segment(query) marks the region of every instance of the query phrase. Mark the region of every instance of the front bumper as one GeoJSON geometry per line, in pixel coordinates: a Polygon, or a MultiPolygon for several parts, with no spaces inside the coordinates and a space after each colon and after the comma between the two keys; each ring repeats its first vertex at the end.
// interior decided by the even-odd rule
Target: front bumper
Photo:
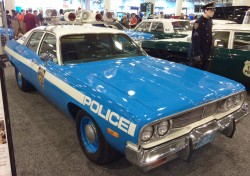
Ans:
{"type": "Polygon", "coordinates": [[[236,124],[241,121],[244,117],[248,115],[249,111],[248,110],[248,104],[245,102],[239,110],[219,120],[213,120],[196,128],[193,129],[188,133],[175,139],[149,149],[144,149],[132,143],[128,142],[126,148],[126,158],[132,163],[138,166],[145,171],[149,170],[171,160],[179,157],[185,160],[189,159],[193,151],[212,141],[216,137],[220,134],[223,134],[228,137],[233,137],[234,133],[236,124]]]}

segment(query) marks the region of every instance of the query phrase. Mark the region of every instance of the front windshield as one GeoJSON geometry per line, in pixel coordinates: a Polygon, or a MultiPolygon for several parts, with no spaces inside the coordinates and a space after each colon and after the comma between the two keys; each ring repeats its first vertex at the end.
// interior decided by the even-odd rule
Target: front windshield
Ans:
{"type": "Polygon", "coordinates": [[[248,10],[245,15],[243,22],[243,24],[250,24],[250,10],[248,10]]]}
{"type": "Polygon", "coordinates": [[[64,64],[70,63],[87,62],[100,61],[110,59],[118,58],[133,57],[146,55],[144,51],[133,42],[127,35],[121,34],[77,34],[73,35],[68,35],[61,38],[61,57],[64,64]]]}
{"type": "Polygon", "coordinates": [[[192,30],[192,28],[189,21],[174,21],[176,22],[172,22],[173,27],[175,32],[182,32],[192,30]]]}

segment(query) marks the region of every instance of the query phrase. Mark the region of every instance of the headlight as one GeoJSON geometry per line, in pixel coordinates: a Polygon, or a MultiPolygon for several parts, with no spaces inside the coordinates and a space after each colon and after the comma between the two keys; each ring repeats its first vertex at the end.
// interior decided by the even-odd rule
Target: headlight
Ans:
{"type": "Polygon", "coordinates": [[[229,97],[226,101],[226,108],[229,109],[233,107],[234,106],[233,97],[229,97]]]}
{"type": "Polygon", "coordinates": [[[219,109],[224,112],[230,110],[230,109],[240,105],[242,105],[242,104],[244,101],[244,93],[242,93],[229,97],[226,99],[220,102],[220,104],[219,109]]]}
{"type": "Polygon", "coordinates": [[[146,127],[143,131],[141,136],[141,140],[145,142],[149,140],[152,136],[154,131],[153,126],[150,126],[146,127]]]}
{"type": "Polygon", "coordinates": [[[243,103],[244,99],[244,95],[242,92],[241,94],[235,95],[233,98],[233,102],[235,106],[240,105],[243,103]]]}
{"type": "Polygon", "coordinates": [[[160,136],[162,136],[166,134],[169,128],[169,122],[168,121],[164,121],[159,124],[158,125],[157,131],[160,136]]]}

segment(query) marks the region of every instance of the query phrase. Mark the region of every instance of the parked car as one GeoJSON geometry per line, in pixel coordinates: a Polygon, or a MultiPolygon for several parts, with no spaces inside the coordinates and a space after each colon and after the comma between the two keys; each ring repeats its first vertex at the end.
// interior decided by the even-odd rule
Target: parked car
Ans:
{"type": "Polygon", "coordinates": [[[146,19],[148,20],[144,20],[135,27],[133,31],[148,33],[153,34],[155,38],[156,39],[160,39],[177,38],[181,38],[185,37],[191,33],[192,28],[189,21],[188,20],[174,19],[146,19]]]}
{"type": "MultiPolygon", "coordinates": [[[[227,20],[213,19],[212,21],[213,25],[217,25],[230,24],[237,24],[237,23],[233,21],[227,20]]],[[[190,23],[192,26],[194,24],[196,20],[191,20],[190,23]]]]}
{"type": "Polygon", "coordinates": [[[232,137],[234,133],[236,124],[248,114],[248,106],[246,102],[246,94],[244,86],[232,80],[210,73],[180,64],[166,61],[148,56],[128,35],[119,30],[89,26],[65,25],[67,26],[56,25],[58,26],[39,27],[30,31],[17,41],[8,41],[5,49],[10,61],[15,68],[16,82],[21,91],[28,91],[34,88],[56,105],[71,118],[75,119],[78,138],[83,151],[88,159],[97,164],[104,164],[113,160],[117,153],[122,153],[132,163],[145,170],[150,169],[179,156],[183,159],[187,159],[193,151],[210,142],[220,133],[228,137],[232,137]]]}
{"type": "MultiPolygon", "coordinates": [[[[210,63],[206,69],[208,71],[224,76],[242,83],[246,86],[250,88],[250,64],[249,66],[250,58],[250,24],[241,25],[243,24],[232,24],[234,25],[225,24],[223,25],[214,25],[213,28],[214,48],[212,52],[212,58],[210,63]]],[[[173,39],[157,41],[146,41],[142,43],[142,46],[147,53],[152,56],[168,60],[185,64],[189,63],[188,53],[190,46],[190,36],[180,39],[173,39]]]]}
{"type": "Polygon", "coordinates": [[[7,39],[11,40],[14,39],[14,30],[12,29],[5,29],[4,27],[0,27],[1,43],[0,51],[0,55],[4,55],[5,54],[3,49],[7,41],[7,39]],[[8,38],[7,36],[8,34],[8,38]]]}

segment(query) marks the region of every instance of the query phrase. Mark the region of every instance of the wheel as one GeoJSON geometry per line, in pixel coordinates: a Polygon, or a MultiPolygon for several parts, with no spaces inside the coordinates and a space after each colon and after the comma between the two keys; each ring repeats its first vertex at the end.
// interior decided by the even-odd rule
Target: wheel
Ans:
{"type": "Polygon", "coordinates": [[[106,164],[115,160],[119,154],[119,153],[114,150],[107,142],[104,137],[100,129],[92,117],[81,110],[81,111],[78,112],[76,122],[76,128],[79,142],[83,151],[87,158],[96,164],[103,165],[101,164],[106,164]]]}
{"type": "Polygon", "coordinates": [[[34,88],[26,79],[25,79],[17,68],[15,68],[15,72],[17,84],[20,89],[21,90],[27,92],[35,89],[34,88]]]}

